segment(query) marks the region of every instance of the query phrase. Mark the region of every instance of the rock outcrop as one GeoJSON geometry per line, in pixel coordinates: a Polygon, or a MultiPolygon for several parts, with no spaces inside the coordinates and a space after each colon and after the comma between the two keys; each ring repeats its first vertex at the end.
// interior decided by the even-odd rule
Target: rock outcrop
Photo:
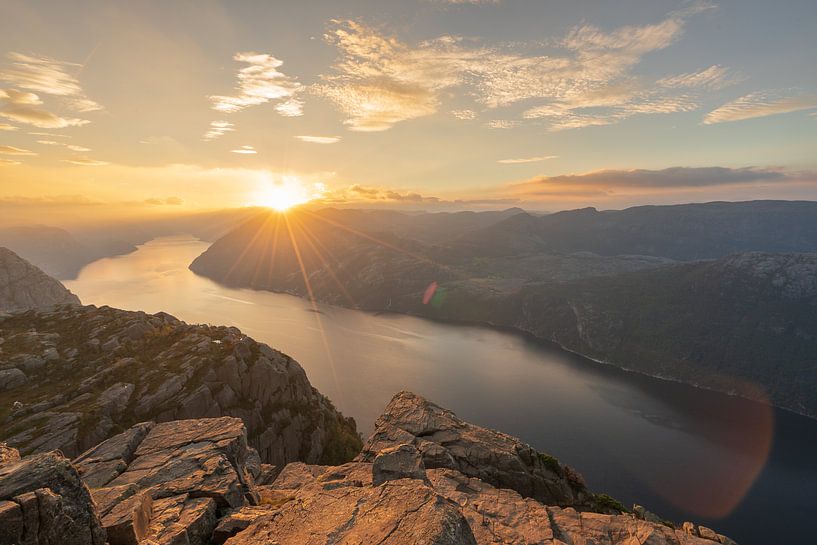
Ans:
{"type": "Polygon", "coordinates": [[[0,247],[0,311],[13,312],[24,310],[49,307],[62,304],[80,304],[79,299],[59,282],[42,271],[7,248],[0,247]]]}
{"type": "Polygon", "coordinates": [[[20,460],[15,456],[5,456],[6,462],[0,462],[0,545],[105,545],[105,535],[88,488],[83,484],[77,471],[66,458],[57,453],[43,453],[20,460]]]}
{"type": "MultiPolygon", "coordinates": [[[[280,466],[299,459],[313,463],[338,463],[349,460],[358,452],[361,444],[352,419],[344,418],[327,399],[311,386],[302,368],[295,360],[242,334],[237,328],[189,325],[163,313],[151,315],[108,308],[65,306],[45,311],[29,311],[0,318],[0,438],[25,454],[57,449],[72,457],[140,422],[227,416],[240,418],[247,424],[249,444],[260,454],[260,462],[280,466]]],[[[102,475],[116,464],[110,462],[96,469],[102,475]]]]}
{"type": "Polygon", "coordinates": [[[380,458],[396,445],[410,445],[418,450],[425,469],[450,469],[501,488],[513,489],[523,496],[533,498],[550,505],[590,507],[594,500],[577,471],[560,463],[554,457],[537,451],[520,440],[502,433],[470,424],[459,419],[452,413],[410,392],[401,392],[394,397],[376,423],[376,428],[357,459],[361,461],[374,462],[376,467],[380,458]]]}
{"type": "MultiPolygon", "coordinates": [[[[728,537],[689,522],[674,526],[638,507],[629,512],[609,499],[602,505],[580,500],[597,498],[582,485],[566,484],[570,491],[555,485],[567,468],[556,461],[537,463],[543,455],[515,438],[463,422],[449,411],[404,391],[394,397],[358,460],[331,467],[297,462],[287,464],[270,485],[258,483],[263,471],[255,450],[247,444],[247,429],[239,419],[228,417],[139,424],[95,446],[70,463],[55,453],[35,455],[0,465],[0,545],[101,545],[107,541],[110,545],[319,545],[329,543],[353,543],[361,545],[486,545],[498,543],[521,545],[636,545],[735,545],[728,537]],[[563,495],[543,502],[531,496],[543,492],[563,495]]],[[[582,482],[577,473],[568,479],[582,482]]]]}
{"type": "Polygon", "coordinates": [[[518,544],[693,545],[734,544],[730,539],[707,528],[688,523],[676,526],[645,516],[643,508],[632,514],[608,497],[588,492],[580,475],[515,438],[458,420],[454,414],[410,393],[403,392],[396,395],[378,421],[376,429],[356,461],[333,467],[294,463],[286,466],[271,486],[260,487],[267,504],[229,514],[220,524],[219,541],[234,530],[226,545],[253,545],[258,543],[317,544],[332,542],[371,544],[518,544]]]}

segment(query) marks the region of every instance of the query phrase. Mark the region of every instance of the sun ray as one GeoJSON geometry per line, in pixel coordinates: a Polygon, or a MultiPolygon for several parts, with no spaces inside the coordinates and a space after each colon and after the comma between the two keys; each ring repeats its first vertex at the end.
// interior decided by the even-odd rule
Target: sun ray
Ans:
{"type": "Polygon", "coordinates": [[[336,366],[332,354],[324,326],[320,317],[320,313],[304,263],[296,240],[292,231],[288,215],[284,214],[283,216],[293,249],[295,255],[304,280],[305,285],[322,340],[326,353],[328,361],[340,404],[344,405],[344,395],[338,378],[336,366]]]}

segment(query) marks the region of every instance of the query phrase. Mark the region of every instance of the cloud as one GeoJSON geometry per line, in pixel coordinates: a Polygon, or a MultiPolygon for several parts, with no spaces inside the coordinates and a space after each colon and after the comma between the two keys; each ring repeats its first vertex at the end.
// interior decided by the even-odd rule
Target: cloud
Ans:
{"type": "Polygon", "coordinates": [[[257,154],[257,151],[255,150],[253,146],[247,145],[243,145],[236,149],[231,150],[232,153],[241,154],[257,154]]]}
{"type": "Polygon", "coordinates": [[[719,90],[739,82],[741,78],[733,74],[728,68],[718,65],[714,65],[701,71],[670,76],[661,79],[656,82],[659,85],[671,88],[701,88],[711,90],[719,90]]]}
{"type": "Polygon", "coordinates": [[[366,202],[386,204],[393,203],[410,204],[414,203],[418,204],[427,203],[433,204],[443,202],[440,198],[436,197],[423,195],[415,192],[397,190],[389,188],[366,186],[356,184],[351,186],[339,188],[326,192],[323,196],[321,200],[326,203],[366,202]]]}
{"type": "Polygon", "coordinates": [[[602,170],[579,174],[573,174],[545,177],[538,177],[528,181],[513,185],[513,189],[529,193],[538,194],[542,191],[555,190],[563,190],[567,188],[586,188],[590,187],[600,189],[635,188],[679,188],[704,187],[753,183],[791,181],[802,176],[798,174],[792,174],[774,169],[764,169],[752,167],[740,168],[712,167],[673,167],[660,170],[635,169],[629,170],[602,170]]]}
{"type": "Polygon", "coordinates": [[[42,128],[62,128],[72,126],[80,126],[88,123],[89,121],[75,118],[64,118],[43,108],[41,99],[34,93],[26,92],[15,89],[0,89],[0,116],[13,121],[32,125],[42,128]]]}
{"type": "Polygon", "coordinates": [[[4,123],[0,123],[0,131],[15,131],[19,129],[15,126],[8,124],[4,123]]]}
{"type": "Polygon", "coordinates": [[[78,152],[87,152],[92,151],[91,149],[83,146],[69,144],[65,146],[70,150],[78,152]]]}
{"type": "Polygon", "coordinates": [[[498,129],[509,129],[517,126],[520,122],[513,120],[489,120],[486,124],[489,128],[498,129]]]}
{"type": "Polygon", "coordinates": [[[6,166],[17,165],[21,164],[21,162],[9,159],[1,158],[0,159],[0,166],[6,166]]]}
{"type": "Polygon", "coordinates": [[[248,52],[234,54],[233,60],[249,65],[238,70],[236,94],[229,96],[214,95],[209,97],[215,110],[222,112],[229,113],[240,111],[248,107],[273,102],[278,113],[285,116],[299,116],[303,114],[303,102],[297,97],[303,90],[303,84],[279,71],[278,68],[283,65],[282,61],[268,54],[248,52]]]}
{"type": "Polygon", "coordinates": [[[73,157],[75,158],[64,159],[63,162],[80,166],[100,166],[107,165],[110,163],[108,162],[94,159],[86,157],[73,157]]]}
{"type": "Polygon", "coordinates": [[[29,156],[38,155],[35,152],[28,150],[11,146],[4,145],[0,145],[0,154],[14,155],[23,156],[29,156]]]}
{"type": "MultiPolygon", "coordinates": [[[[333,21],[324,38],[340,52],[331,73],[322,75],[323,82],[312,87],[312,91],[330,99],[346,116],[345,122],[352,130],[367,131],[386,130],[398,123],[436,113],[445,99],[459,94],[471,98],[490,110],[524,102],[532,102],[522,119],[547,121],[555,130],[613,123],[634,115],[690,111],[698,106],[694,95],[677,93],[676,88],[703,88],[725,82],[725,68],[715,66],[700,73],[666,77],[662,86],[633,75],[632,70],[647,54],[665,49],[682,36],[689,17],[711,8],[710,4],[698,2],[683,10],[670,13],[665,19],[654,24],[621,27],[608,32],[594,25],[579,25],[553,43],[559,54],[521,54],[518,49],[534,50],[543,44],[516,44],[488,47],[462,37],[442,36],[412,45],[358,21],[333,21]]],[[[455,110],[452,114],[467,119],[475,117],[473,110],[455,110]]]]}
{"type": "Polygon", "coordinates": [[[142,201],[146,204],[154,206],[160,206],[165,205],[178,206],[184,204],[183,199],[175,196],[164,198],[149,198],[142,201]]]}
{"type": "Polygon", "coordinates": [[[210,127],[207,132],[206,131],[202,138],[206,141],[210,141],[219,138],[228,132],[234,131],[234,124],[226,121],[217,120],[210,123],[210,127]]]}
{"type": "Polygon", "coordinates": [[[28,132],[29,135],[40,136],[52,138],[70,138],[70,136],[68,135],[51,133],[49,132],[28,132]]]}
{"type": "Polygon", "coordinates": [[[306,143],[325,144],[333,144],[338,142],[342,139],[337,136],[319,136],[299,135],[294,137],[306,143]]]}
{"type": "Polygon", "coordinates": [[[713,124],[725,122],[738,121],[755,118],[810,109],[817,108],[817,95],[785,96],[778,92],[755,92],[743,96],[708,113],[704,119],[704,124],[713,124]]]}
{"type": "Polygon", "coordinates": [[[504,164],[520,164],[538,162],[558,158],[558,156],[554,155],[549,155],[547,156],[540,156],[524,158],[508,159],[502,159],[497,161],[497,163],[504,164]]]}
{"type": "Polygon", "coordinates": [[[5,56],[11,61],[11,66],[0,70],[0,80],[8,82],[16,87],[62,98],[67,108],[79,112],[89,112],[103,109],[100,105],[86,96],[76,77],[69,74],[68,70],[78,71],[83,65],[58,60],[43,56],[29,55],[14,52],[10,52],[5,56]]]}
{"type": "Polygon", "coordinates": [[[455,117],[462,120],[472,120],[476,118],[478,114],[474,110],[466,109],[462,109],[458,110],[452,110],[451,114],[455,117]]]}

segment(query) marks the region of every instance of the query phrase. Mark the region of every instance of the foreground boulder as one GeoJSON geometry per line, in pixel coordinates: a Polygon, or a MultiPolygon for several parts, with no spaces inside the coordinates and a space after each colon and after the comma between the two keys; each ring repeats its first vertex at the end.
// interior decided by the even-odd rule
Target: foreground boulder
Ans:
{"type": "Polygon", "coordinates": [[[0,464],[0,545],[102,545],[107,541],[90,493],[81,480],[77,471],[66,458],[57,453],[43,453],[20,460],[7,457],[5,462],[0,464]]]}
{"type": "Polygon", "coordinates": [[[150,314],[89,306],[25,312],[0,318],[0,438],[27,454],[57,449],[72,457],[139,422],[234,416],[246,423],[249,443],[258,451],[262,462],[281,466],[298,459],[315,463],[343,463],[359,452],[361,442],[352,419],[345,418],[309,382],[303,369],[295,360],[242,334],[237,328],[186,324],[167,314],[150,314]]]}
{"type": "Polygon", "coordinates": [[[535,450],[518,439],[502,433],[470,424],[461,420],[452,413],[410,392],[400,392],[393,398],[377,421],[375,431],[364,446],[357,460],[377,462],[377,457],[394,445],[408,444],[420,451],[424,467],[428,469],[442,468],[454,470],[498,487],[515,490],[525,497],[531,497],[549,505],[572,506],[587,508],[592,507],[593,497],[587,490],[581,476],[573,469],[560,463],[553,457],[535,450]]]}
{"type": "Polygon", "coordinates": [[[227,417],[138,424],[96,446],[70,463],[57,453],[39,454],[20,460],[7,448],[5,465],[0,465],[0,545],[101,545],[107,541],[111,545],[323,545],[331,542],[364,545],[486,545],[499,543],[518,545],[735,545],[730,539],[710,529],[687,522],[677,526],[659,519],[640,506],[631,513],[608,497],[603,501],[584,487],[579,474],[556,461],[535,462],[545,456],[515,438],[458,420],[454,414],[410,393],[403,392],[394,397],[358,459],[335,467],[296,462],[285,465],[270,484],[259,484],[258,478],[271,479],[271,468],[263,468],[256,451],[248,445],[246,425],[238,419],[227,417]],[[553,493],[553,504],[533,496],[553,493]],[[91,493],[80,481],[80,475],[91,488],[91,493]]]}
{"type": "Polygon", "coordinates": [[[394,397],[358,459],[340,466],[322,466],[299,463],[288,464],[270,486],[260,486],[261,506],[241,509],[224,518],[215,532],[216,544],[226,539],[226,545],[355,543],[362,544],[536,544],[559,545],[597,544],[612,545],[731,545],[735,542],[709,529],[689,523],[677,526],[648,517],[631,513],[609,497],[588,492],[579,473],[510,436],[461,421],[454,414],[406,391],[394,397]]]}

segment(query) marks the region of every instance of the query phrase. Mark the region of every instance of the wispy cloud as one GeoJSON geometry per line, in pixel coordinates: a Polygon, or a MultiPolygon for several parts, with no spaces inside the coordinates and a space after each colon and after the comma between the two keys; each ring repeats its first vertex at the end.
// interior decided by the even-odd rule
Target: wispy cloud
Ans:
{"type": "Polygon", "coordinates": [[[627,170],[602,170],[579,174],[573,174],[545,177],[538,177],[512,186],[515,190],[536,194],[541,191],[560,190],[566,188],[589,187],[598,189],[611,190],[626,188],[663,188],[704,187],[753,183],[790,181],[802,175],[792,174],[776,169],[765,169],[752,167],[740,168],[712,167],[673,167],[660,170],[637,169],[627,170]]]}
{"type": "Polygon", "coordinates": [[[15,126],[8,124],[4,123],[0,123],[0,131],[15,131],[19,129],[15,126]]]}
{"type": "MultiPolygon", "coordinates": [[[[631,71],[647,54],[665,49],[681,37],[690,16],[712,8],[708,3],[696,2],[654,24],[622,27],[608,32],[593,25],[582,25],[574,28],[554,44],[561,54],[520,54],[515,49],[533,50],[542,45],[518,44],[490,47],[457,36],[444,36],[410,45],[391,35],[356,21],[334,21],[324,38],[341,53],[333,68],[313,90],[333,101],[346,117],[345,123],[353,130],[366,131],[386,130],[398,123],[436,113],[445,99],[461,91],[489,110],[524,102],[539,103],[527,109],[522,119],[547,121],[554,130],[613,123],[634,115],[688,111],[698,106],[694,96],[675,92],[675,88],[702,88],[725,84],[727,76],[725,67],[716,66],[700,73],[666,77],[661,85],[652,85],[644,77],[635,77],[631,71]]],[[[454,110],[453,115],[466,119],[477,116],[472,110],[454,110]]],[[[508,124],[492,122],[498,128],[508,124]]]]}
{"type": "Polygon", "coordinates": [[[143,200],[144,204],[155,206],[165,206],[163,205],[178,206],[184,204],[184,200],[179,197],[175,196],[163,198],[150,198],[143,200]]]}
{"type": "Polygon", "coordinates": [[[294,136],[295,138],[304,142],[310,143],[321,144],[333,144],[338,142],[342,139],[337,136],[317,136],[303,135],[294,136]]]}
{"type": "Polygon", "coordinates": [[[719,90],[734,84],[740,82],[743,78],[735,74],[729,69],[720,65],[713,65],[703,70],[695,72],[676,75],[663,78],[657,81],[658,85],[671,88],[701,88],[711,90],[719,90]]]}
{"type": "Polygon", "coordinates": [[[92,151],[91,149],[83,146],[77,145],[69,144],[65,146],[70,150],[78,152],[87,152],[92,151]]]}
{"type": "Polygon", "coordinates": [[[232,153],[241,154],[257,154],[257,152],[252,145],[243,145],[236,149],[231,150],[232,153]]]}
{"type": "Polygon", "coordinates": [[[5,166],[18,165],[22,163],[19,161],[9,159],[1,158],[0,159],[0,166],[5,166]]]}
{"type": "Polygon", "coordinates": [[[30,156],[37,155],[37,153],[29,150],[12,146],[4,145],[0,145],[0,154],[14,155],[23,156],[30,156]]]}
{"type": "Polygon", "coordinates": [[[462,120],[472,120],[476,118],[478,113],[473,110],[469,109],[461,109],[457,110],[452,110],[451,114],[455,117],[462,120]]]}
{"type": "Polygon", "coordinates": [[[62,61],[43,56],[29,55],[14,52],[10,52],[5,56],[11,61],[11,66],[0,70],[0,80],[8,82],[16,87],[50,95],[64,97],[70,109],[80,112],[88,112],[103,109],[100,105],[86,96],[76,77],[69,74],[69,70],[76,72],[81,68],[80,64],[62,61]]]}
{"type": "Polygon", "coordinates": [[[42,128],[62,128],[72,126],[82,126],[90,121],[74,118],[64,118],[42,107],[43,102],[37,94],[16,89],[0,89],[0,116],[15,122],[27,124],[42,128]]]}
{"type": "Polygon", "coordinates": [[[229,96],[215,95],[210,97],[214,109],[221,112],[230,113],[239,111],[249,107],[271,102],[275,104],[275,109],[283,116],[300,116],[303,112],[303,102],[297,97],[303,90],[302,84],[278,70],[283,65],[282,61],[268,54],[252,52],[244,52],[235,54],[234,60],[247,65],[239,70],[237,75],[238,83],[235,94],[229,96]]]}
{"type": "Polygon", "coordinates": [[[555,155],[548,155],[546,156],[538,156],[525,158],[505,159],[498,160],[497,163],[504,164],[521,164],[539,162],[552,159],[559,158],[555,155]]]}
{"type": "Polygon", "coordinates": [[[73,157],[68,159],[64,159],[63,162],[75,165],[82,166],[102,166],[110,164],[109,162],[94,159],[87,157],[73,157]]]}
{"type": "Polygon", "coordinates": [[[780,92],[755,92],[741,97],[718,108],[708,113],[704,119],[704,124],[713,124],[734,121],[738,121],[817,108],[817,95],[810,95],[788,96],[780,92]]]}
{"type": "Polygon", "coordinates": [[[210,141],[219,138],[228,132],[234,131],[234,124],[226,121],[217,120],[210,123],[210,126],[207,132],[202,136],[205,141],[210,141]]]}
{"type": "Polygon", "coordinates": [[[490,128],[497,129],[509,129],[516,126],[520,123],[515,120],[501,120],[491,120],[486,122],[486,126],[490,128]]]}

